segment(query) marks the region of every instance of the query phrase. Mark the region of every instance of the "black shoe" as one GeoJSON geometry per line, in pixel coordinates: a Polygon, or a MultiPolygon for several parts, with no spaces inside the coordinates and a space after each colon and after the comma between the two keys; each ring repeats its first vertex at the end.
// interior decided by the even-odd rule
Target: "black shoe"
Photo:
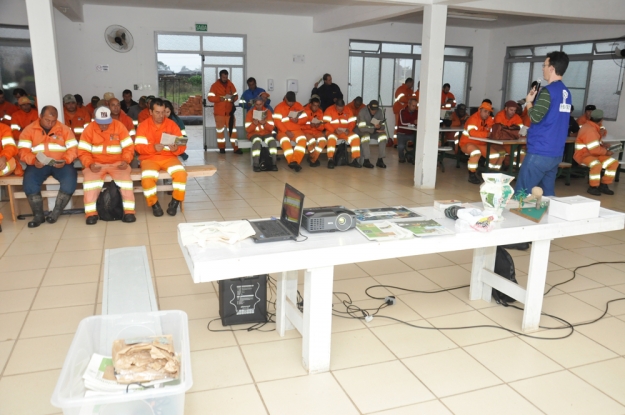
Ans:
{"type": "Polygon", "coordinates": [[[600,192],[607,195],[614,195],[614,191],[613,191],[609,189],[607,184],[600,184],[599,189],[600,192]]]}
{"type": "Polygon", "coordinates": [[[97,215],[93,215],[86,218],[86,224],[89,225],[93,225],[97,224],[98,220],[98,216],[97,215]]]}
{"type": "Polygon", "coordinates": [[[56,200],[54,208],[48,217],[46,217],[46,221],[51,224],[56,223],[59,217],[71,199],[72,195],[59,191],[56,200]]]}
{"type": "Polygon", "coordinates": [[[272,171],[278,171],[278,169],[277,165],[273,164],[275,165],[272,165],[271,170],[272,171]]]}
{"type": "Polygon", "coordinates": [[[219,149],[219,153],[223,154],[227,153],[226,152],[224,148],[220,148],[222,149],[219,149]]]}
{"type": "Polygon", "coordinates": [[[385,168],[387,167],[383,161],[383,159],[382,158],[378,158],[376,165],[376,166],[381,168],[385,168]]]}
{"type": "Polygon", "coordinates": [[[189,155],[185,152],[181,154],[180,157],[180,159],[181,157],[183,161],[186,161],[189,157],[189,155]]]}
{"type": "Polygon", "coordinates": [[[404,159],[399,159],[399,163],[406,163],[406,160],[404,159]]]}
{"type": "Polygon", "coordinates": [[[177,212],[178,206],[180,205],[180,201],[177,200],[172,198],[172,199],[169,204],[167,210],[168,215],[173,216],[175,216],[177,212]]]}
{"type": "Polygon", "coordinates": [[[366,168],[370,168],[370,169],[374,168],[374,165],[368,160],[370,159],[365,159],[363,163],[362,167],[366,168]]]}
{"type": "Polygon", "coordinates": [[[240,149],[236,149],[238,150],[234,151],[234,154],[243,154],[243,151],[240,149]]]}
{"type": "Polygon", "coordinates": [[[261,172],[260,166],[253,166],[253,171],[256,172],[261,172]]]}
{"type": "Polygon", "coordinates": [[[332,159],[331,158],[328,162],[328,166],[327,164],[328,169],[334,169],[335,167],[334,160],[332,159]]]}
{"type": "Polygon", "coordinates": [[[594,187],[590,186],[587,191],[587,193],[588,193],[595,196],[601,196],[602,193],[599,187],[594,187]]]}
{"type": "Polygon", "coordinates": [[[152,207],[153,214],[155,217],[159,217],[163,216],[164,213],[162,208],[161,207],[159,202],[157,201],[152,207]]]}
{"type": "Polygon", "coordinates": [[[302,171],[300,170],[302,169],[301,167],[298,163],[293,161],[288,164],[288,167],[292,169],[296,172],[302,171]]]}
{"type": "Polygon", "coordinates": [[[348,166],[356,168],[362,168],[362,166],[357,162],[359,161],[355,159],[350,163],[349,162],[348,166]]]}
{"type": "Polygon", "coordinates": [[[131,223],[136,222],[136,216],[133,214],[124,214],[123,219],[122,217],[122,222],[127,223],[131,223]]]}
{"type": "Polygon", "coordinates": [[[481,184],[481,182],[479,178],[477,176],[475,172],[469,172],[469,176],[468,181],[473,184],[481,184]]]}
{"type": "Polygon", "coordinates": [[[317,167],[321,165],[319,164],[321,164],[319,160],[314,161],[316,162],[311,162],[309,161],[310,168],[311,167],[317,167]]]}
{"type": "Polygon", "coordinates": [[[45,222],[45,218],[43,208],[43,199],[41,193],[36,194],[27,196],[27,200],[32,210],[34,216],[32,221],[28,222],[28,228],[34,228],[39,226],[45,222]]]}

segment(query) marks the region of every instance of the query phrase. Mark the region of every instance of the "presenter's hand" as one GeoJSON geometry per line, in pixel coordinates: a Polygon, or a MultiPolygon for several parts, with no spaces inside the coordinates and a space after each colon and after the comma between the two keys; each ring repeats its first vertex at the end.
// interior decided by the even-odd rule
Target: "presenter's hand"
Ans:
{"type": "Polygon", "coordinates": [[[536,87],[533,87],[529,92],[527,96],[526,97],[526,103],[531,105],[533,102],[536,96],[537,92],[536,87]]]}

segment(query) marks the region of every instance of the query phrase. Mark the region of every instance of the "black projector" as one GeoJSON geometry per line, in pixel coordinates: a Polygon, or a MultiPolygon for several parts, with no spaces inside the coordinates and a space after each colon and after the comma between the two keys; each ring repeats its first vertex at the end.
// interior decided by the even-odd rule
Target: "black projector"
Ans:
{"type": "Polygon", "coordinates": [[[305,208],[303,212],[302,223],[302,227],[309,232],[313,233],[318,232],[323,232],[346,231],[355,227],[357,222],[355,213],[352,211],[342,206],[330,206],[328,207],[305,208]]]}

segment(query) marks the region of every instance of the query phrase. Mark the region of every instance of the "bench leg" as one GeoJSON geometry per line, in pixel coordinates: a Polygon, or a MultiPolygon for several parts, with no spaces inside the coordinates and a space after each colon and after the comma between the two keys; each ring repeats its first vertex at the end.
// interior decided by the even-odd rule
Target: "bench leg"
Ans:
{"type": "Polygon", "coordinates": [[[277,282],[276,316],[276,328],[280,336],[284,336],[286,331],[294,329],[295,327],[286,315],[291,313],[286,310],[291,308],[290,304],[297,306],[297,295],[298,275],[298,271],[289,271],[282,273],[277,282]]]}
{"type": "Polygon", "coordinates": [[[532,248],[531,252],[526,293],[526,300],[523,315],[522,330],[525,332],[535,331],[539,329],[539,325],[543,300],[548,263],[550,244],[551,240],[541,240],[532,242],[532,248]]]}
{"type": "Polygon", "coordinates": [[[7,185],[7,190],[8,190],[11,213],[13,222],[17,221],[16,220],[16,215],[17,217],[16,210],[15,202],[12,185],[7,185]]]}
{"type": "Polygon", "coordinates": [[[494,271],[496,251],[496,246],[480,248],[474,249],[470,286],[470,300],[476,300],[481,299],[488,302],[491,302],[492,287],[484,282],[482,278],[484,269],[491,271],[494,271]]]}
{"type": "Polygon", "coordinates": [[[332,311],[333,266],[306,270],[305,278],[303,327],[303,342],[302,359],[303,365],[309,374],[330,371],[332,311]]]}

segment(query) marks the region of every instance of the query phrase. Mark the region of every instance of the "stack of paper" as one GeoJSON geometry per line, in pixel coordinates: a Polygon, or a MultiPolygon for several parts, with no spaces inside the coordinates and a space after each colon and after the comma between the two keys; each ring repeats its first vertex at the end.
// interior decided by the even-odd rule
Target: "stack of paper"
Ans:
{"type": "Polygon", "coordinates": [[[393,223],[386,221],[380,221],[382,222],[360,223],[356,225],[357,230],[370,240],[373,241],[385,241],[392,240],[409,239],[413,237],[413,233],[400,227],[393,223]]]}

